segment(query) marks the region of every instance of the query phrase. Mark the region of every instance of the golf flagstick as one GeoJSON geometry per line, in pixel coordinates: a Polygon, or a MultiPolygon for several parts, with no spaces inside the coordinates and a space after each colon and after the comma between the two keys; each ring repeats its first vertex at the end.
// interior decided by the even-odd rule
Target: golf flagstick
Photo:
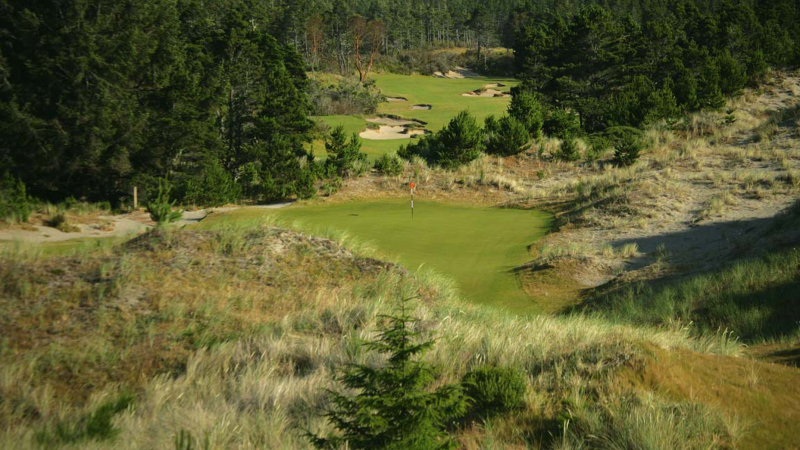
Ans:
{"type": "Polygon", "coordinates": [[[413,220],[414,214],[414,193],[415,183],[411,181],[410,185],[411,205],[411,216],[413,220]]]}

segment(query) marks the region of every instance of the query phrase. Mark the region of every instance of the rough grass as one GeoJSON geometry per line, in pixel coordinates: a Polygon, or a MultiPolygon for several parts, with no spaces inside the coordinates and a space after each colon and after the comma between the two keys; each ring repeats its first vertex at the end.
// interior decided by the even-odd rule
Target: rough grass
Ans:
{"type": "Polygon", "coordinates": [[[740,261],[720,270],[707,274],[697,275],[658,285],[643,282],[622,287],[619,291],[606,295],[584,306],[616,321],[631,323],[658,325],[680,323],[685,324],[700,334],[713,334],[724,328],[748,344],[765,340],[786,339],[793,340],[800,337],[800,308],[796,296],[800,289],[800,250],[794,249],[783,252],[768,254],[762,257],[740,261]]]}
{"type": "MultiPolygon", "coordinates": [[[[0,358],[0,448],[50,448],[173,448],[176,439],[209,444],[210,448],[308,448],[303,429],[321,430],[327,427],[318,414],[333,372],[347,362],[381,363],[358,344],[374,332],[378,314],[387,311],[400,295],[420,295],[415,315],[422,319],[420,326],[436,335],[437,345],[427,357],[440,368],[443,382],[459,380],[469,369],[490,363],[524,371],[529,390],[523,410],[482,423],[463,423],[454,432],[464,446],[494,442],[504,446],[551,447],[595,433],[597,428],[569,428],[579,413],[582,423],[607,423],[609,418],[630,413],[627,402],[608,403],[601,399],[616,397],[615,374],[623,368],[638,367],[650,348],[730,354],[739,353],[739,344],[720,335],[693,339],[686,328],[643,328],[586,317],[515,317],[504,312],[460,302],[450,281],[427,271],[410,274],[400,267],[355,254],[336,241],[310,237],[269,225],[212,231],[151,232],[126,244],[51,257],[23,251],[5,251],[0,262],[0,326],[4,331],[0,358]]],[[[663,442],[658,424],[668,424],[672,401],[654,398],[636,412],[624,436],[616,436],[615,424],[602,425],[611,443],[663,442]]],[[[738,432],[714,415],[693,414],[697,406],[686,405],[675,418],[682,424],[671,433],[713,448],[737,440],[738,432]]]]}

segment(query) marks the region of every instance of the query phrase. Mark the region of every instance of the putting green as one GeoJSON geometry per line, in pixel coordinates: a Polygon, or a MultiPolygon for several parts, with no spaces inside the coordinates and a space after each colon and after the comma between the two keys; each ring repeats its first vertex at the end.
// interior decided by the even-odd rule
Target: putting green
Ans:
{"type": "MultiPolygon", "coordinates": [[[[388,102],[380,104],[378,112],[382,114],[389,114],[421,120],[427,123],[426,129],[435,132],[442,128],[462,110],[469,110],[481,122],[489,115],[493,114],[497,116],[504,114],[510,101],[509,97],[466,97],[461,94],[482,88],[484,85],[500,83],[506,86],[496,89],[505,91],[518,84],[518,80],[499,77],[482,77],[458,79],[449,79],[418,75],[404,75],[384,73],[374,76],[378,88],[388,97],[402,97],[408,100],[404,102],[388,102]],[[428,104],[433,107],[429,110],[413,110],[414,104],[428,104]]],[[[364,117],[356,116],[334,115],[314,118],[332,127],[342,125],[349,136],[352,132],[359,133],[368,127],[364,117]]],[[[408,144],[413,141],[407,139],[385,140],[361,139],[363,149],[372,159],[383,154],[395,151],[402,145],[408,144]]],[[[325,157],[324,143],[318,141],[313,144],[313,150],[316,155],[325,157]]]]}
{"type": "Polygon", "coordinates": [[[424,265],[456,280],[463,297],[472,301],[505,307],[515,312],[523,313],[539,311],[536,304],[523,292],[511,270],[529,259],[527,246],[543,236],[551,225],[551,216],[544,212],[469,206],[423,201],[415,202],[415,217],[411,219],[409,201],[358,202],[324,206],[294,206],[271,212],[284,219],[300,221],[310,231],[321,231],[328,227],[349,233],[361,241],[372,244],[381,254],[395,259],[412,269],[424,265]]]}

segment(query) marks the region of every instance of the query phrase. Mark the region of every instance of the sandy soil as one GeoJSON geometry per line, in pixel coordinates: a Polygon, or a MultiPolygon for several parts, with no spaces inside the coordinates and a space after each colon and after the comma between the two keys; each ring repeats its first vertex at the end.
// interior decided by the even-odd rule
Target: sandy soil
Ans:
{"type": "MultiPolygon", "coordinates": [[[[700,132],[690,130],[670,144],[661,144],[662,155],[644,154],[635,178],[622,186],[634,186],[617,205],[595,204],[587,208],[589,223],[567,221],[561,231],[550,236],[542,243],[553,247],[578,249],[574,257],[560,258],[566,273],[583,288],[602,285],[620,276],[620,280],[659,278],[708,271],[732,259],[761,251],[779,249],[800,238],[800,229],[776,234],[773,230],[776,218],[781,212],[800,200],[800,190],[791,187],[786,180],[790,173],[800,171],[800,152],[797,145],[800,134],[800,121],[776,127],[774,135],[766,139],[755,138],[769,118],[800,107],[800,75],[794,74],[776,79],[761,91],[752,91],[731,105],[736,121],[725,126],[725,112],[711,113],[698,119],[700,132]],[[626,257],[600,255],[598,250],[608,245],[617,250],[634,244],[639,248],[635,255],[626,257]],[[581,260],[593,267],[604,267],[603,276],[585,277],[586,266],[577,271],[570,269],[574,260],[581,260]],[[722,207],[708,212],[710,204],[719,199],[726,199],[722,207]],[[746,187],[749,179],[753,187],[746,187]]],[[[603,177],[606,172],[573,167],[537,183],[537,188],[557,194],[563,185],[587,176],[603,177]]]]}
{"type": "MultiPolygon", "coordinates": [[[[127,214],[108,216],[99,216],[86,223],[74,224],[80,231],[66,233],[51,227],[40,225],[29,225],[24,229],[14,228],[0,229],[0,241],[17,241],[33,243],[43,243],[60,242],[75,239],[133,236],[144,232],[151,228],[155,225],[145,211],[139,210],[127,214]]],[[[214,208],[184,212],[182,220],[175,223],[174,226],[183,226],[202,221],[210,214],[245,208],[264,208],[268,209],[281,208],[289,205],[293,202],[288,202],[276,204],[249,206],[245,207],[237,206],[214,208]]]]}
{"type": "Polygon", "coordinates": [[[413,105],[412,108],[414,110],[430,110],[432,109],[432,105],[424,104],[420,104],[416,105],[413,105]]]}
{"type": "Polygon", "coordinates": [[[406,102],[407,100],[406,98],[402,97],[386,97],[386,100],[389,102],[406,102]]]}
{"type": "Polygon", "coordinates": [[[460,67],[456,67],[456,68],[445,73],[438,71],[434,72],[433,76],[440,78],[460,79],[469,78],[474,78],[479,76],[478,73],[468,69],[460,67]]]}

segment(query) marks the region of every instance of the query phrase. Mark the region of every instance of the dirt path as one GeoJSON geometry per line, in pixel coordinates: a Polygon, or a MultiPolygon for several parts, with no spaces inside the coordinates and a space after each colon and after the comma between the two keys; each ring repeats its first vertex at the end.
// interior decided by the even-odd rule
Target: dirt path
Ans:
{"type": "MultiPolygon", "coordinates": [[[[0,241],[18,241],[30,243],[48,243],[59,242],[76,239],[135,236],[146,231],[155,225],[150,218],[148,214],[142,211],[136,211],[128,214],[108,216],[98,216],[95,223],[75,224],[79,231],[71,232],[63,232],[55,228],[41,225],[28,225],[26,229],[16,228],[0,229],[0,241]]],[[[275,209],[287,206],[294,202],[284,202],[270,205],[240,206],[213,208],[184,212],[182,220],[176,222],[175,226],[183,226],[200,222],[210,214],[242,209],[275,209]]]]}

